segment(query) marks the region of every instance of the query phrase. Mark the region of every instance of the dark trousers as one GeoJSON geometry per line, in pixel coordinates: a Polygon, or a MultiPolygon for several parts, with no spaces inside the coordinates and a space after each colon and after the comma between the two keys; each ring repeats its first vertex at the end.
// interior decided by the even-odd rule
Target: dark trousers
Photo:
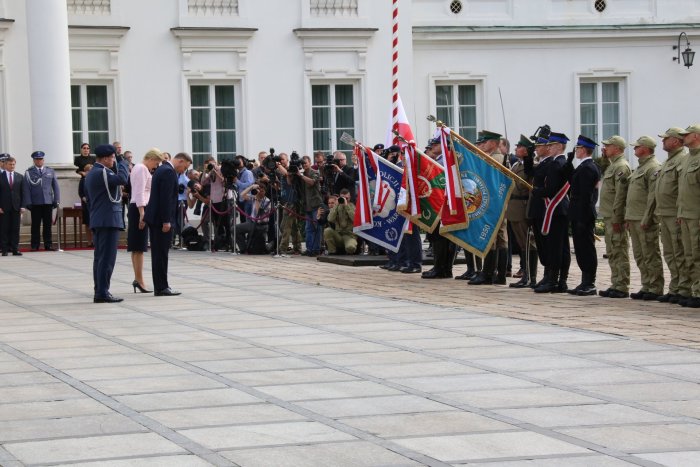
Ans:
{"type": "Polygon", "coordinates": [[[561,276],[567,277],[571,261],[570,252],[570,246],[568,234],[568,219],[563,216],[553,216],[549,234],[545,237],[546,247],[549,251],[549,266],[561,276]]]}
{"type": "Polygon", "coordinates": [[[5,210],[4,214],[0,215],[0,241],[3,252],[17,252],[19,243],[20,221],[21,217],[20,212],[10,208],[9,210],[5,210]]]}
{"type": "Polygon", "coordinates": [[[50,204],[44,204],[40,205],[31,205],[31,247],[34,249],[38,249],[40,245],[40,235],[43,223],[43,242],[45,247],[52,247],[52,214],[53,206],[50,204]]]}
{"type": "Polygon", "coordinates": [[[544,219],[540,218],[535,218],[533,221],[533,231],[538,255],[540,262],[544,267],[549,268],[549,263],[548,246],[547,237],[544,236],[541,231],[544,219]]]}
{"type": "Polygon", "coordinates": [[[236,235],[236,243],[240,253],[261,253],[258,251],[254,251],[252,247],[256,238],[264,238],[265,235],[268,229],[268,223],[258,223],[247,221],[237,226],[236,235]]]}
{"type": "Polygon", "coordinates": [[[418,267],[419,269],[422,265],[422,241],[420,235],[420,229],[414,225],[412,234],[405,233],[401,243],[401,247],[404,251],[403,261],[403,265],[410,268],[418,267]]]}
{"type": "Polygon", "coordinates": [[[167,233],[162,231],[162,226],[157,226],[149,225],[149,231],[151,243],[151,251],[152,273],[154,288],[154,292],[160,292],[168,288],[168,257],[173,235],[172,229],[167,233]]]}
{"type": "Polygon", "coordinates": [[[115,228],[94,228],[93,233],[94,252],[93,267],[94,293],[94,298],[106,298],[110,295],[109,291],[111,278],[116,260],[119,235],[119,229],[115,228]]]}
{"type": "Polygon", "coordinates": [[[434,270],[440,273],[451,273],[456,250],[456,245],[449,240],[438,233],[438,229],[436,227],[436,231],[429,235],[430,239],[432,240],[434,264],[434,270]]]}
{"type": "Polygon", "coordinates": [[[213,215],[212,219],[215,227],[215,239],[222,237],[225,239],[225,244],[222,248],[231,246],[231,228],[230,215],[231,213],[227,212],[229,208],[228,201],[225,200],[218,203],[213,203],[213,215]]]}
{"type": "Polygon", "coordinates": [[[594,221],[586,222],[572,220],[571,225],[573,241],[577,264],[583,274],[595,280],[598,262],[597,261],[597,254],[595,246],[594,229],[594,221]]]}

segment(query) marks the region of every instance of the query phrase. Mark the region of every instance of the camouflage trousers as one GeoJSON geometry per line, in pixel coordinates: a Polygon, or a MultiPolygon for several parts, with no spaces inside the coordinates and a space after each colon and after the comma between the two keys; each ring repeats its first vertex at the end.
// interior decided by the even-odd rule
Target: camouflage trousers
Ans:
{"type": "Polygon", "coordinates": [[[640,291],[645,292],[653,293],[658,295],[663,294],[664,284],[663,268],[659,244],[659,224],[649,225],[646,231],[642,229],[640,221],[628,221],[628,229],[632,245],[633,255],[637,266],[640,272],[642,286],[640,291]]]}
{"type": "Polygon", "coordinates": [[[663,249],[663,256],[669,270],[671,276],[668,290],[668,293],[688,297],[691,295],[691,284],[687,269],[685,266],[685,259],[682,238],[681,226],[678,225],[676,216],[663,216],[659,218],[660,222],[660,236],[663,249]]]}
{"type": "Polygon", "coordinates": [[[299,228],[299,222],[301,222],[295,215],[297,211],[289,212],[285,209],[283,213],[281,225],[280,251],[286,252],[289,246],[289,242],[291,237],[294,251],[301,252],[302,237],[299,228]]]}
{"type": "Polygon", "coordinates": [[[629,292],[630,276],[629,249],[629,239],[628,232],[623,227],[620,232],[614,232],[612,218],[604,218],[606,253],[608,257],[608,261],[611,271],[611,288],[623,292],[629,292]]]}
{"type": "Polygon", "coordinates": [[[685,268],[688,273],[691,284],[691,297],[700,297],[700,219],[681,218],[681,224],[682,240],[685,258],[685,268]]]}

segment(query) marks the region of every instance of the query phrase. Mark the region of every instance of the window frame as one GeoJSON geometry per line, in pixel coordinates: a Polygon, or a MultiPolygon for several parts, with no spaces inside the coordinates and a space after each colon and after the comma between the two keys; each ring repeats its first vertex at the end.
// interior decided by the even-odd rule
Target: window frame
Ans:
{"type": "Polygon", "coordinates": [[[360,127],[359,123],[361,115],[359,105],[361,104],[360,91],[360,83],[358,80],[346,79],[339,79],[337,80],[310,80],[309,85],[310,132],[311,152],[322,151],[327,154],[331,154],[336,151],[342,151],[350,158],[353,150],[354,149],[342,143],[337,135],[338,128],[337,123],[337,108],[335,86],[352,86],[352,111],[353,119],[352,128],[353,132],[352,136],[356,139],[360,138],[360,127]],[[319,127],[319,129],[329,130],[332,136],[329,150],[314,148],[314,134],[317,129],[314,125],[313,117],[314,109],[321,106],[314,106],[313,99],[313,86],[329,86],[329,103],[327,107],[330,109],[330,128],[323,128],[319,127]]]}
{"type": "MultiPolygon", "coordinates": [[[[101,86],[106,88],[107,106],[107,141],[104,141],[100,144],[111,144],[115,139],[115,126],[116,122],[115,117],[115,106],[114,85],[112,81],[86,80],[76,80],[70,82],[71,90],[71,142],[73,146],[73,136],[78,132],[82,135],[76,151],[74,146],[74,156],[80,155],[80,145],[87,143],[91,145],[91,152],[96,145],[90,142],[90,133],[95,133],[98,131],[90,131],[89,124],[87,101],[87,86],[101,86]],[[72,112],[77,109],[80,109],[80,115],[81,129],[76,131],[73,127],[72,116],[72,112]],[[72,90],[74,86],[78,86],[80,94],[80,107],[73,107],[72,102],[72,90]]],[[[103,108],[101,107],[92,107],[95,108],[103,108]]]]}
{"type": "Polygon", "coordinates": [[[235,140],[233,152],[225,152],[226,156],[242,154],[242,133],[241,124],[242,98],[241,83],[237,81],[221,80],[209,80],[205,81],[195,80],[188,80],[186,84],[186,91],[188,134],[187,142],[194,161],[193,166],[198,167],[207,157],[212,156],[218,161],[222,160],[218,146],[218,133],[221,129],[217,125],[217,110],[233,108],[234,112],[234,127],[233,131],[235,140]],[[233,87],[233,106],[226,106],[216,107],[216,90],[217,86],[233,87]],[[208,109],[209,121],[209,128],[205,130],[193,129],[192,109],[208,109]],[[208,90],[208,106],[192,106],[192,90],[193,86],[206,86],[208,90]],[[195,152],[193,137],[195,132],[205,132],[209,134],[210,152],[195,152]]]}
{"type": "Polygon", "coordinates": [[[469,80],[436,80],[432,82],[433,107],[436,117],[438,114],[437,91],[438,86],[451,86],[452,104],[451,123],[457,122],[457,125],[448,125],[453,130],[457,132],[466,139],[473,142],[475,140],[482,122],[483,100],[481,81],[469,80]],[[461,133],[461,128],[472,128],[471,126],[461,125],[461,107],[467,107],[459,102],[459,86],[472,86],[474,89],[474,103],[473,105],[475,112],[474,138],[470,140],[469,135],[461,133]]]}

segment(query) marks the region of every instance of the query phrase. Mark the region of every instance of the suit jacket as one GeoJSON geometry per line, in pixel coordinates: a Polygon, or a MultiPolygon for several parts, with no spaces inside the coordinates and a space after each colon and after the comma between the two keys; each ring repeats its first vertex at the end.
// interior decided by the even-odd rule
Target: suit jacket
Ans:
{"type": "Polygon", "coordinates": [[[128,169],[124,163],[117,163],[118,170],[116,174],[110,169],[99,163],[95,163],[92,170],[89,171],[85,178],[85,188],[87,193],[87,197],[90,201],[89,206],[90,228],[115,228],[124,229],[124,222],[122,212],[122,205],[121,201],[115,202],[111,200],[120,198],[120,187],[127,183],[128,175],[128,169]],[[104,174],[107,173],[107,183],[105,183],[104,174]]]}
{"type": "MultiPolygon", "coordinates": [[[[532,197],[530,208],[530,217],[541,219],[545,217],[545,209],[544,198],[552,199],[557,194],[567,181],[564,171],[564,166],[566,163],[566,157],[562,155],[555,157],[549,157],[541,161],[534,169],[532,197]]],[[[554,216],[562,215],[566,216],[568,213],[569,203],[568,196],[565,196],[554,211],[554,216]]]]}
{"type": "Polygon", "coordinates": [[[19,211],[23,205],[23,187],[24,179],[23,175],[17,172],[13,172],[13,185],[10,189],[8,172],[4,170],[0,176],[0,206],[5,212],[9,212],[10,210],[19,211]]]}
{"type": "Polygon", "coordinates": [[[45,166],[43,168],[43,174],[40,174],[39,169],[35,166],[33,166],[25,172],[25,178],[23,186],[23,200],[26,207],[32,205],[55,204],[60,203],[60,192],[57,177],[53,169],[45,166]]]}
{"type": "Polygon", "coordinates": [[[581,222],[592,222],[597,218],[596,206],[598,195],[598,185],[601,175],[597,165],[592,159],[587,159],[580,164],[577,168],[573,170],[569,179],[571,186],[569,193],[570,197],[569,212],[569,219],[581,222]]]}
{"type": "Polygon", "coordinates": [[[175,224],[176,220],[176,210],[178,202],[178,176],[173,166],[168,161],[164,161],[156,170],[151,181],[151,189],[149,201],[145,209],[144,220],[150,226],[160,228],[166,223],[175,224]]]}
{"type": "Polygon", "coordinates": [[[355,195],[355,172],[353,168],[346,165],[347,166],[342,167],[341,171],[333,175],[334,177],[333,188],[334,194],[339,194],[342,189],[348,189],[351,194],[351,198],[354,199],[355,195]]]}

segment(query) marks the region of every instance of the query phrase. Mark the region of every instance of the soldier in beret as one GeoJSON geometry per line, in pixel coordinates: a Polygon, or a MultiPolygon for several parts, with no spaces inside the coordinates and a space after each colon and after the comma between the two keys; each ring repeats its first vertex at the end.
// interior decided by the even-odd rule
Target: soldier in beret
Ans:
{"type": "Polygon", "coordinates": [[[642,287],[639,291],[630,294],[631,299],[655,300],[663,293],[664,283],[663,270],[659,245],[658,224],[654,211],[655,199],[655,185],[659,172],[660,163],[656,160],[654,153],[656,142],[651,136],[643,136],[629,145],[634,148],[634,153],[639,162],[639,166],[631,175],[629,179],[625,214],[626,227],[630,235],[635,262],[640,271],[642,287]]]}
{"type": "Polygon", "coordinates": [[[52,242],[52,212],[54,208],[58,208],[60,200],[60,192],[56,174],[53,169],[44,165],[45,152],[36,151],[31,154],[34,165],[25,172],[25,179],[23,197],[25,205],[31,212],[31,251],[35,251],[39,249],[43,223],[43,243],[46,251],[55,251],[52,242]]]}
{"type": "Polygon", "coordinates": [[[611,298],[625,298],[629,296],[630,271],[629,256],[629,237],[624,225],[626,202],[628,187],[628,181],[631,171],[630,167],[624,156],[626,142],[621,136],[615,135],[603,141],[603,153],[610,163],[603,175],[600,200],[600,213],[603,217],[605,228],[606,251],[611,272],[611,286],[606,290],[599,291],[600,296],[611,298]]]}

